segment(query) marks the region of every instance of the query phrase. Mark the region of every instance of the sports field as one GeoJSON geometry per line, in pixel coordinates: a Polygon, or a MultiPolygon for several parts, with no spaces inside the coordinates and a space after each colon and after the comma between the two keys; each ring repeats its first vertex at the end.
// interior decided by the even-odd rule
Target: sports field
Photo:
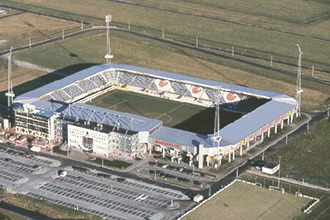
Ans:
{"type": "MultiPolygon", "coordinates": [[[[125,91],[115,90],[111,92],[93,99],[91,103],[86,103],[96,106],[102,107],[108,109],[134,114],[156,119],[161,120],[165,126],[177,128],[183,130],[204,134],[208,134],[213,133],[214,123],[214,117],[215,113],[214,108],[207,108],[168,100],[125,91]]],[[[240,114],[223,111],[221,111],[221,128],[243,116],[240,114]]]]}
{"type": "Polygon", "coordinates": [[[222,220],[243,219],[247,220],[252,219],[266,220],[281,219],[295,219],[301,212],[299,210],[309,203],[309,199],[302,198],[286,193],[282,194],[281,192],[274,190],[270,191],[267,189],[256,186],[249,185],[245,183],[236,182],[231,186],[229,187],[188,215],[183,218],[183,220],[201,220],[199,219],[216,220],[220,219],[222,220]]]}

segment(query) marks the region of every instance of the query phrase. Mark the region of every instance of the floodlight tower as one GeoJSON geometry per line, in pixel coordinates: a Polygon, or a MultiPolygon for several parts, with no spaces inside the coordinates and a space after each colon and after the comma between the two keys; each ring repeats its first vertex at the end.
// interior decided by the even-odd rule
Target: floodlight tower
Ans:
{"type": "Polygon", "coordinates": [[[113,55],[111,53],[110,36],[110,27],[109,25],[112,19],[112,15],[110,14],[109,14],[105,16],[106,28],[107,32],[106,33],[107,52],[105,56],[106,62],[107,64],[111,64],[111,60],[113,57],[113,55]]]}
{"type": "Polygon", "coordinates": [[[302,116],[301,115],[301,94],[303,91],[301,87],[301,80],[302,76],[301,67],[301,57],[303,53],[299,45],[297,44],[298,49],[299,53],[298,64],[298,69],[297,80],[296,87],[295,91],[296,93],[295,97],[298,103],[298,117],[302,116]]]}
{"type": "Polygon", "coordinates": [[[212,139],[213,141],[213,146],[218,148],[219,150],[221,138],[220,133],[220,104],[221,94],[220,87],[218,87],[216,93],[215,112],[214,127],[214,131],[212,139]]]}
{"type": "Polygon", "coordinates": [[[5,94],[8,98],[8,110],[13,103],[13,99],[15,96],[14,92],[13,92],[11,79],[12,67],[12,47],[11,47],[8,59],[8,89],[6,94],[5,94]]]}

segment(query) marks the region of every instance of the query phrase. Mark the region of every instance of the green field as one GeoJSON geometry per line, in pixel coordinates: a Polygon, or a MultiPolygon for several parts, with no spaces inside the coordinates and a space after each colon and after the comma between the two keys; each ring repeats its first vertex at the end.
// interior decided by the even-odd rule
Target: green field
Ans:
{"type": "MultiPolygon", "coordinates": [[[[270,90],[294,96],[295,77],[283,75],[275,71],[254,67],[250,67],[235,60],[229,60],[207,54],[189,49],[171,45],[154,40],[136,36],[118,31],[113,31],[111,37],[112,49],[114,56],[113,63],[122,63],[137,66],[162,70],[196,77],[209,79],[226,82],[263,90],[270,90]],[[249,70],[241,70],[245,68],[249,70]]],[[[95,31],[90,33],[85,34],[72,38],[23,51],[15,54],[14,58],[27,61],[39,65],[55,69],[68,68],[73,65],[104,63],[105,35],[104,31],[95,31]]],[[[304,81],[304,91],[302,101],[304,109],[313,109],[320,108],[326,102],[330,95],[328,86],[320,85],[312,82],[304,81]]]]}
{"type": "Polygon", "coordinates": [[[322,122],[300,136],[293,141],[290,141],[288,145],[282,147],[275,152],[272,152],[272,156],[266,157],[267,160],[278,161],[278,156],[281,155],[281,176],[295,179],[300,181],[304,180],[306,182],[327,187],[330,187],[330,160],[329,162],[330,154],[329,148],[330,138],[330,120],[323,120],[322,122]]]}
{"type": "MultiPolygon", "coordinates": [[[[177,128],[183,130],[204,134],[208,134],[213,133],[214,123],[214,117],[215,113],[214,108],[207,108],[199,106],[183,103],[168,100],[125,91],[115,90],[111,92],[93,99],[91,103],[86,103],[93,105],[121,112],[125,112],[161,120],[165,126],[177,128]]],[[[236,113],[221,111],[221,128],[241,117],[241,115],[236,113]]]]}
{"type": "MultiPolygon", "coordinates": [[[[125,5],[118,1],[95,1],[91,4],[91,0],[69,1],[49,1],[25,0],[19,1],[5,0],[3,4],[19,7],[33,11],[78,20],[74,22],[26,13],[1,19],[1,26],[6,27],[22,27],[12,33],[7,31],[4,37],[10,39],[12,46],[26,44],[27,35],[37,36],[34,40],[47,38],[60,33],[62,29],[79,28],[79,21],[90,22],[85,28],[95,25],[104,25],[104,16],[109,13],[113,13],[113,20],[111,24],[126,29],[129,20],[133,31],[144,35],[139,37],[131,33],[112,31],[111,38],[114,63],[121,63],[156,69],[241,85],[258,89],[274,91],[294,96],[296,77],[285,75],[279,72],[283,70],[295,73],[298,53],[296,43],[300,44],[303,50],[303,75],[312,76],[311,67],[315,66],[314,77],[330,80],[330,65],[328,61],[330,36],[329,21],[329,4],[325,1],[293,1],[283,0],[265,3],[259,0],[245,2],[240,4],[241,0],[229,1],[216,1],[212,0],[194,1],[178,1],[170,0],[165,2],[153,0],[142,1],[136,0],[127,0],[125,5]],[[151,39],[146,36],[161,37],[161,28],[165,29],[165,39],[171,39],[195,45],[195,37],[199,36],[199,47],[220,54],[219,56],[151,39]],[[271,52],[274,63],[273,67],[268,69],[271,52]],[[235,57],[231,57],[231,47],[235,46],[235,57]],[[250,65],[241,61],[251,61],[250,65]]],[[[94,31],[84,34],[13,54],[15,58],[53,69],[60,69],[74,65],[103,63],[105,51],[105,31],[94,31]]],[[[323,109],[324,103],[330,102],[330,94],[328,86],[306,80],[303,80],[304,91],[302,101],[303,110],[323,109]]],[[[1,47],[9,48],[9,41],[1,47]]]]}
{"type": "MultiPolygon", "coordinates": [[[[316,205],[311,208],[312,212],[308,214],[304,213],[301,214],[298,219],[301,220],[328,220],[330,216],[330,194],[325,192],[309,188],[299,185],[297,185],[281,181],[280,183],[280,187],[285,189],[285,192],[294,195],[297,191],[305,195],[321,199],[316,205]]],[[[272,179],[246,174],[243,174],[240,179],[255,183],[262,185],[264,189],[269,189],[269,186],[277,186],[278,183],[276,178],[272,179]]]]}
{"type": "Polygon", "coordinates": [[[183,220],[198,220],[203,219],[214,220],[223,219],[221,220],[232,219],[247,219],[245,220],[254,219],[266,220],[281,219],[293,219],[301,214],[300,209],[309,203],[310,200],[303,198],[295,197],[294,195],[286,193],[282,194],[281,192],[274,190],[270,191],[267,189],[256,186],[249,185],[245,183],[236,182],[213,198],[188,215],[183,218],[183,220]]]}
{"type": "Polygon", "coordinates": [[[231,46],[235,46],[238,52],[257,56],[263,58],[269,58],[269,53],[273,54],[274,60],[287,62],[296,65],[298,52],[296,46],[297,42],[302,46],[304,53],[304,65],[310,68],[314,65],[321,69],[329,69],[328,56],[329,52],[329,14],[330,6],[327,1],[299,1],[281,0],[274,2],[265,2],[260,0],[246,1],[237,0],[233,1],[217,1],[213,0],[195,1],[161,1],[151,0],[147,1],[129,0],[124,4],[119,1],[111,1],[101,0],[96,2],[88,0],[72,1],[68,2],[64,0],[54,1],[23,0],[19,1],[7,0],[6,4],[29,9],[34,11],[61,16],[74,19],[88,21],[96,25],[104,24],[104,16],[109,13],[113,13],[113,20],[112,24],[126,29],[128,21],[130,21],[131,29],[138,32],[160,37],[163,27],[165,31],[165,37],[193,44],[195,43],[195,36],[199,36],[201,45],[222,49],[231,50],[231,46]]]}

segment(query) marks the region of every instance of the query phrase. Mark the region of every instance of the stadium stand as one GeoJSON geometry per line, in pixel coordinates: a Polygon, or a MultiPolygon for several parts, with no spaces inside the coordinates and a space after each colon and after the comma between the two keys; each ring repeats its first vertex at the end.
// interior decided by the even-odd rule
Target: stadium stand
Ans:
{"type": "Polygon", "coordinates": [[[119,75],[119,83],[124,84],[130,84],[132,81],[136,76],[137,75],[125,72],[120,72],[119,75]]]}
{"type": "MultiPolygon", "coordinates": [[[[230,155],[235,156],[235,150],[239,150],[241,156],[244,148],[248,151],[252,140],[262,139],[267,132],[272,128],[276,131],[279,124],[283,128],[284,121],[290,124],[297,113],[297,104],[296,100],[286,95],[268,91],[263,91],[236,85],[197,78],[155,70],[141,68],[127,65],[115,64],[111,65],[100,65],[78,72],[67,77],[16,97],[14,101],[15,118],[21,120],[17,129],[23,129],[31,133],[35,133],[54,141],[57,134],[52,129],[62,130],[49,126],[38,130],[32,123],[25,129],[24,124],[25,117],[33,122],[34,117],[43,117],[45,122],[52,123],[57,120],[64,120],[58,125],[63,127],[75,121],[80,119],[106,125],[128,130],[134,129],[135,132],[142,132],[144,142],[138,143],[148,145],[157,144],[167,147],[174,147],[183,151],[188,151],[192,153],[201,152],[205,155],[215,155],[219,156],[226,155],[230,159],[230,155]],[[217,147],[213,138],[216,134],[202,135],[176,129],[164,127],[161,122],[134,115],[97,108],[81,103],[87,98],[96,97],[100,94],[106,92],[111,88],[118,88],[120,84],[131,85],[143,89],[149,89],[158,92],[165,92],[155,83],[165,79],[172,86],[167,88],[169,93],[173,92],[167,98],[180,97],[180,102],[192,103],[196,99],[216,101],[216,91],[220,88],[222,94],[221,103],[236,103],[249,97],[270,100],[241,118],[223,128],[219,133],[222,138],[217,147]],[[201,151],[197,148],[201,147],[200,143],[204,144],[201,151]],[[194,92],[197,88],[201,92],[194,92]]],[[[65,137],[63,128],[63,139],[65,137]]]]}
{"type": "Polygon", "coordinates": [[[107,80],[107,83],[116,83],[117,77],[118,74],[114,71],[104,71],[106,72],[102,72],[103,77],[107,80]]]}
{"type": "Polygon", "coordinates": [[[84,92],[84,91],[80,89],[80,88],[75,85],[72,85],[68,86],[64,88],[63,87],[63,91],[64,91],[72,97],[72,99],[73,99],[78,96],[82,95],[84,92]]]}
{"type": "Polygon", "coordinates": [[[78,86],[86,92],[87,92],[97,89],[98,87],[88,79],[84,79],[86,80],[82,80],[77,82],[77,86],[78,86]]]}
{"type": "Polygon", "coordinates": [[[176,94],[185,96],[188,95],[186,96],[191,96],[186,86],[185,85],[185,84],[174,81],[170,83],[172,84],[171,85],[174,90],[176,94]]]}
{"type": "Polygon", "coordinates": [[[90,78],[89,79],[89,80],[95,83],[98,87],[103,86],[104,86],[108,83],[107,82],[102,75],[99,74],[94,76],[90,78]]]}
{"type": "Polygon", "coordinates": [[[142,75],[137,75],[135,78],[130,84],[131,85],[142,88],[149,88],[152,83],[153,83],[153,79],[142,75]]]}

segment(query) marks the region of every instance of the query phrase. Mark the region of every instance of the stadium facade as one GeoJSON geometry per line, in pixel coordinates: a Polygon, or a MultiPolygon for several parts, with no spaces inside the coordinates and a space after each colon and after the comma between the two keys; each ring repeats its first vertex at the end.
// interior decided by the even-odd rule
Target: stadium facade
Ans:
{"type": "Polygon", "coordinates": [[[270,129],[274,128],[276,134],[278,127],[283,128],[284,123],[292,123],[293,119],[297,114],[298,105],[296,100],[286,95],[267,91],[263,91],[235,85],[176,74],[126,65],[115,64],[113,65],[100,65],[89,68],[19,96],[14,101],[16,131],[45,139],[52,143],[63,142],[70,147],[109,157],[114,156],[129,158],[133,158],[142,153],[157,148],[177,155],[181,152],[186,152],[190,155],[198,155],[199,167],[203,167],[203,161],[221,163],[223,157],[230,162],[237,155],[241,155],[264,140],[265,135],[270,135],[270,129]],[[269,101],[237,120],[212,134],[204,135],[163,126],[162,121],[136,115],[100,108],[86,104],[89,100],[115,89],[124,89],[129,91],[162,98],[209,107],[213,106],[217,103],[235,103],[253,97],[265,99],[269,101]]]}

